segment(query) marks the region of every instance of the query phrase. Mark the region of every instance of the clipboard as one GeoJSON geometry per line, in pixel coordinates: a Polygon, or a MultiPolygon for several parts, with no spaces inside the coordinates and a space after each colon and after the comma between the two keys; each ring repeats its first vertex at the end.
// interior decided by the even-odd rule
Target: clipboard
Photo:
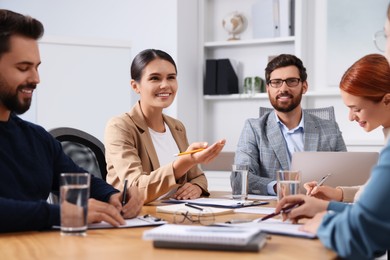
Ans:
{"type": "Polygon", "coordinates": [[[153,226],[157,226],[162,225],[167,223],[168,222],[162,219],[158,218],[157,218],[147,214],[148,215],[139,216],[135,218],[129,219],[125,219],[126,223],[125,225],[122,225],[118,227],[115,227],[108,223],[103,221],[104,222],[90,224],[88,225],[88,229],[97,229],[118,228],[127,228],[138,227],[153,226]]]}
{"type": "MultiPolygon", "coordinates": [[[[103,221],[98,223],[96,223],[88,224],[88,229],[99,229],[120,228],[130,228],[137,227],[154,226],[158,226],[169,223],[161,218],[157,218],[152,216],[148,214],[145,215],[136,217],[136,218],[129,219],[125,219],[126,224],[118,227],[115,227],[108,223],[103,221]]],[[[60,229],[61,227],[56,225],[51,228],[55,229],[60,229]]]]}

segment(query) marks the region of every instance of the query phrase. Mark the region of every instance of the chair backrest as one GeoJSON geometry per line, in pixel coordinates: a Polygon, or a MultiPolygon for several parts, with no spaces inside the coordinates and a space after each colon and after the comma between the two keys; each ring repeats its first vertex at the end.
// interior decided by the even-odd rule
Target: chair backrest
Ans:
{"type": "MultiPolygon", "coordinates": [[[[335,117],[334,108],[333,106],[329,106],[331,107],[318,108],[302,109],[306,112],[316,116],[322,119],[328,120],[335,121],[335,117]]],[[[270,112],[274,109],[272,108],[264,107],[260,107],[259,110],[259,118],[268,112],[270,112]]]]}
{"type": "Polygon", "coordinates": [[[61,142],[64,152],[79,166],[83,168],[95,176],[101,178],[105,181],[107,173],[105,157],[105,149],[103,143],[98,139],[90,134],[80,130],[74,128],[64,127],[60,127],[58,128],[52,129],[48,132],[59,141],[61,142]]]}
{"type": "Polygon", "coordinates": [[[201,164],[201,166],[202,170],[207,171],[231,171],[234,160],[235,152],[220,152],[220,153],[213,161],[206,164],[201,164]]]}

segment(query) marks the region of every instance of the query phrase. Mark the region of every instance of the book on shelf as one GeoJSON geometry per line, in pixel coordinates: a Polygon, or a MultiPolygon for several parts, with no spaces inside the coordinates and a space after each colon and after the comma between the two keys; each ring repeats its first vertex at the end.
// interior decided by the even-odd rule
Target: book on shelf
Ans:
{"type": "Polygon", "coordinates": [[[211,226],[203,226],[181,225],[166,224],[162,226],[148,230],[143,233],[143,238],[146,240],[153,240],[154,247],[177,248],[206,249],[219,250],[229,250],[240,251],[244,250],[249,251],[259,250],[265,243],[266,238],[262,233],[260,229],[256,228],[227,227],[211,226]]]}
{"type": "Polygon", "coordinates": [[[179,203],[181,204],[177,204],[158,206],[156,208],[156,212],[165,213],[175,214],[177,212],[182,211],[186,211],[194,215],[201,213],[204,215],[217,215],[233,213],[234,211],[233,209],[229,208],[215,208],[204,206],[196,206],[203,210],[201,211],[198,209],[184,205],[187,203],[179,203]]]}

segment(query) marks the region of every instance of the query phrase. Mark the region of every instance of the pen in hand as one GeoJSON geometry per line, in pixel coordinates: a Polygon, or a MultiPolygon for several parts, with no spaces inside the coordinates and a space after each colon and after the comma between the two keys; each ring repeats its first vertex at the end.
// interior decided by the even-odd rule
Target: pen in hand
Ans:
{"type": "Polygon", "coordinates": [[[176,154],[174,154],[175,157],[184,155],[191,154],[202,151],[206,148],[198,148],[200,149],[196,149],[189,151],[183,152],[176,154]]]}
{"type": "MultiPolygon", "coordinates": [[[[318,182],[316,186],[317,187],[319,187],[323,185],[328,178],[330,175],[331,177],[331,173],[330,173],[326,175],[321,178],[318,182]]],[[[312,192],[312,190],[315,188],[311,189],[309,193],[308,194],[309,196],[313,195],[311,194],[312,192]]]]}
{"type": "Polygon", "coordinates": [[[257,222],[263,221],[278,215],[282,213],[286,213],[290,212],[293,208],[298,207],[304,203],[303,199],[302,201],[297,202],[289,205],[281,209],[282,210],[278,213],[272,213],[263,217],[257,222]]]}
{"type": "Polygon", "coordinates": [[[329,176],[331,176],[331,173],[328,174],[321,178],[321,180],[317,183],[317,187],[322,186],[329,176]]]}
{"type": "Polygon", "coordinates": [[[122,196],[122,205],[123,207],[126,203],[127,187],[128,180],[126,179],[124,182],[124,186],[122,196]]]}

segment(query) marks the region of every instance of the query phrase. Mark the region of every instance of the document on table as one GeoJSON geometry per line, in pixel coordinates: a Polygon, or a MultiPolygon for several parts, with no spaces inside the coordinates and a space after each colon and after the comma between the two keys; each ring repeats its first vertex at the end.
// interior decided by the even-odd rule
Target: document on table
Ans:
{"type": "Polygon", "coordinates": [[[182,203],[184,202],[190,204],[204,206],[215,207],[232,208],[236,208],[249,207],[263,205],[267,204],[270,202],[262,201],[256,201],[240,200],[224,199],[202,198],[197,198],[199,199],[187,200],[179,200],[171,199],[163,201],[163,202],[168,203],[182,203]]]}
{"type": "Polygon", "coordinates": [[[257,219],[247,223],[234,224],[218,223],[215,225],[222,226],[230,226],[245,227],[260,228],[260,230],[267,233],[274,234],[292,236],[300,237],[305,238],[312,238],[310,239],[316,238],[316,235],[306,232],[299,230],[302,224],[293,224],[288,221],[283,222],[282,220],[276,219],[270,219],[263,221],[259,222],[257,221],[261,219],[257,219]]]}
{"type": "MultiPolygon", "coordinates": [[[[129,219],[125,219],[126,223],[125,225],[122,225],[117,228],[120,228],[143,227],[146,226],[157,226],[162,225],[168,223],[160,218],[156,218],[149,215],[144,215],[146,216],[139,216],[135,218],[129,219]]],[[[108,223],[103,221],[104,222],[90,224],[88,225],[88,229],[98,229],[115,228],[117,227],[115,227],[108,223]]]]}
{"type": "MultiPolygon", "coordinates": [[[[277,200],[277,196],[267,195],[260,195],[252,194],[248,194],[248,199],[251,200],[259,200],[268,201],[277,200]]],[[[232,199],[232,195],[230,194],[228,195],[224,195],[223,197],[225,198],[232,199]]]]}
{"type": "Polygon", "coordinates": [[[267,215],[275,212],[275,208],[273,207],[246,207],[244,208],[235,209],[234,212],[237,213],[241,213],[258,214],[262,214],[267,215]]]}
{"type": "Polygon", "coordinates": [[[169,213],[174,214],[178,212],[184,212],[186,211],[192,214],[198,215],[197,214],[201,213],[204,215],[216,215],[229,214],[234,212],[234,209],[228,208],[205,207],[203,206],[195,206],[198,208],[195,208],[184,205],[188,203],[183,203],[179,204],[175,204],[162,206],[157,206],[156,208],[156,212],[165,213],[169,213]]]}

